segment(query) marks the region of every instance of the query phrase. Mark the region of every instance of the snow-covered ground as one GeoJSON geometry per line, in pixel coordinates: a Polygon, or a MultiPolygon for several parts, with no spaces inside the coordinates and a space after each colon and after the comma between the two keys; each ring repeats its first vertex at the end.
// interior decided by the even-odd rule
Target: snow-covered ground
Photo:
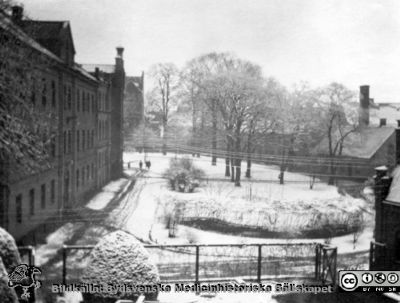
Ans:
{"type": "MultiPolygon", "coordinates": [[[[36,247],[36,254],[35,261],[36,265],[41,266],[56,256],[62,246],[70,241],[77,233],[80,230],[85,227],[85,221],[80,222],[68,222],[47,236],[46,243],[40,245],[36,247]]],[[[120,194],[123,189],[129,184],[129,179],[122,178],[109,183],[96,195],[87,203],[86,208],[94,210],[102,210],[115,198],[120,194]]],[[[85,208],[82,208],[83,211],[85,208]]]]}
{"type": "MultiPolygon", "coordinates": [[[[313,190],[309,189],[309,177],[298,173],[287,172],[285,176],[286,184],[282,186],[278,182],[277,176],[279,172],[277,167],[253,164],[251,180],[243,178],[241,187],[234,187],[232,183],[223,181],[206,181],[198,192],[193,194],[184,194],[172,192],[168,189],[166,180],[159,178],[168,166],[170,159],[175,157],[174,153],[164,156],[159,154],[147,154],[147,158],[152,164],[150,171],[145,175],[149,178],[138,180],[139,184],[146,184],[139,197],[138,206],[133,216],[125,228],[130,232],[146,239],[151,232],[151,240],[155,241],[160,244],[185,244],[189,241],[202,244],[217,243],[264,243],[307,242],[323,242],[328,239],[269,239],[228,235],[210,231],[205,231],[185,226],[179,225],[177,238],[168,238],[168,231],[165,227],[165,222],[160,222],[160,218],[156,218],[155,214],[157,207],[161,208],[165,199],[170,195],[174,196],[189,197],[194,200],[200,196],[217,197],[234,200],[238,198],[249,200],[251,187],[251,199],[256,200],[265,197],[277,203],[292,205],[286,210],[290,213],[290,207],[297,208],[300,203],[306,203],[322,211],[330,212],[333,202],[342,200],[342,205],[335,205],[335,207],[342,207],[345,212],[364,207],[368,207],[362,200],[349,198],[343,201],[343,197],[338,192],[336,186],[331,186],[317,180],[313,190]],[[272,180],[269,182],[255,182],[266,179],[272,180]]],[[[332,238],[331,244],[338,247],[338,253],[349,253],[359,251],[367,251],[372,237],[372,227],[367,227],[354,244],[353,234],[332,238]]],[[[208,178],[224,179],[224,159],[219,159],[217,166],[211,166],[211,159],[207,157],[193,158],[194,164],[205,170],[208,178]]],[[[124,153],[124,161],[132,161],[136,163],[144,159],[144,154],[134,153],[124,153]]],[[[371,216],[366,214],[367,219],[371,222],[371,216]]]]}
{"type": "Polygon", "coordinates": [[[128,180],[124,178],[120,178],[120,179],[111,182],[104,186],[101,191],[92,198],[86,205],[87,208],[95,210],[99,210],[104,209],[113,198],[115,198],[118,193],[128,184],[129,180],[128,180]]]}
{"type": "MultiPolygon", "coordinates": [[[[278,180],[279,168],[275,166],[269,166],[257,164],[252,164],[252,179],[242,178],[242,187],[233,187],[228,181],[229,186],[225,186],[220,194],[225,194],[227,190],[231,196],[242,196],[248,194],[249,186],[252,185],[252,197],[260,196],[282,201],[287,199],[292,201],[294,197],[298,199],[311,199],[323,197],[329,197],[334,198],[340,196],[335,186],[330,186],[325,183],[316,180],[313,191],[309,189],[309,185],[310,177],[302,174],[289,172],[285,172],[285,181],[291,186],[282,186],[278,184],[278,180]],[[271,182],[263,182],[260,187],[255,185],[261,180],[270,180],[271,182]]],[[[190,157],[195,165],[201,168],[205,171],[208,178],[220,178],[225,179],[224,175],[225,169],[225,159],[218,159],[217,166],[211,166],[211,158],[203,156],[199,158],[193,157],[189,155],[178,155],[178,157],[190,157]]],[[[150,172],[151,176],[161,176],[162,172],[168,168],[170,159],[175,157],[174,153],[164,156],[159,153],[148,153],[146,158],[152,162],[150,172]]],[[[126,152],[124,155],[124,161],[131,161],[138,166],[139,161],[144,159],[144,153],[132,153],[126,152]]],[[[242,170],[243,176],[245,171],[245,164],[243,161],[242,166],[242,170]]],[[[213,191],[215,186],[211,185],[206,187],[213,191]]]]}
{"type": "MultiPolygon", "coordinates": [[[[206,244],[221,244],[269,243],[318,242],[323,242],[327,239],[270,239],[230,235],[209,231],[205,231],[181,225],[178,226],[177,237],[170,239],[164,222],[160,222],[157,216],[161,206],[160,199],[166,193],[172,193],[168,188],[166,180],[159,178],[164,170],[168,167],[169,160],[176,155],[147,154],[147,159],[152,162],[151,169],[138,179],[132,193],[126,196],[118,207],[108,215],[108,221],[114,221],[118,227],[131,233],[147,242],[155,241],[160,244],[187,244],[188,242],[206,244]]],[[[327,185],[321,182],[316,183],[313,190],[309,190],[308,183],[288,183],[283,186],[278,184],[277,176],[278,172],[277,168],[253,164],[253,176],[252,180],[270,178],[277,181],[273,183],[257,183],[243,179],[241,187],[235,187],[229,182],[207,182],[200,191],[201,195],[228,197],[249,197],[248,185],[253,184],[253,197],[266,195],[278,199],[282,198],[289,202],[301,198],[311,200],[325,198],[341,198],[336,187],[327,185]]],[[[77,230],[82,229],[82,223],[67,223],[47,237],[47,243],[36,247],[36,261],[39,266],[45,263],[54,256],[63,244],[69,241],[77,230]]],[[[367,251],[372,237],[372,227],[367,227],[354,245],[353,235],[342,236],[331,239],[331,244],[338,247],[338,254],[360,251],[367,251]]],[[[93,210],[102,211],[127,185],[128,179],[120,179],[105,186],[102,191],[87,203],[86,207],[93,210]]],[[[196,165],[204,169],[209,178],[224,178],[224,160],[220,158],[216,166],[211,166],[209,156],[199,158],[193,158],[196,165]]],[[[144,154],[134,153],[124,153],[124,161],[133,161],[138,164],[139,160],[144,160],[144,154]]],[[[308,181],[308,177],[297,173],[286,173],[286,180],[308,181]]],[[[89,237],[82,235],[82,241],[78,238],[77,243],[84,244],[83,239],[89,237]]],[[[87,233],[96,234],[94,225],[87,233]]],[[[129,171],[135,173],[135,167],[129,171]]],[[[92,239],[91,243],[96,243],[96,239],[92,239]]],[[[186,196],[193,194],[181,194],[186,196]]]]}
{"type": "MultiPolygon", "coordinates": [[[[150,171],[145,170],[138,178],[134,187],[129,193],[121,198],[118,205],[107,213],[104,223],[124,230],[133,234],[138,238],[146,242],[156,242],[160,244],[185,244],[189,243],[212,244],[281,243],[310,242],[323,242],[327,239],[269,239],[223,234],[211,231],[206,231],[191,227],[178,225],[177,233],[175,238],[168,237],[168,231],[159,216],[162,211],[165,195],[181,195],[193,197],[199,196],[218,197],[224,199],[238,199],[251,200],[255,203],[266,197],[272,201],[295,206],[302,201],[312,201],[316,203],[324,199],[342,199],[335,186],[330,186],[317,180],[313,190],[309,189],[309,177],[298,173],[286,172],[285,177],[286,185],[278,185],[278,174],[280,170],[276,167],[253,164],[251,181],[243,177],[241,187],[235,187],[231,182],[207,180],[195,194],[182,194],[173,192],[168,188],[167,181],[161,178],[162,173],[168,166],[170,158],[175,158],[174,154],[163,155],[159,154],[148,154],[146,159],[152,162],[150,171]],[[256,182],[266,179],[270,182],[256,182]]],[[[91,225],[83,228],[81,223],[68,223],[47,237],[47,244],[37,247],[37,262],[39,266],[45,263],[55,255],[63,243],[69,242],[77,231],[84,233],[80,236],[73,240],[75,244],[87,244],[89,238],[92,245],[97,241],[96,237],[100,237],[108,232],[106,227],[102,229],[100,221],[97,225],[91,225]]],[[[211,300],[189,294],[186,296],[173,294],[161,293],[159,299],[163,302],[192,302],[278,302],[269,294],[219,294],[211,300]]],[[[367,227],[354,245],[353,235],[331,238],[331,245],[337,246],[339,255],[343,254],[367,252],[372,238],[372,227],[367,227]]],[[[104,187],[102,192],[97,195],[85,206],[93,211],[102,212],[127,186],[127,179],[122,179],[111,183],[104,187]]],[[[224,159],[219,159],[216,167],[211,165],[210,157],[193,158],[195,164],[206,171],[208,178],[224,179],[224,159]]],[[[139,166],[139,160],[144,160],[144,154],[134,153],[124,153],[124,161],[132,161],[132,168],[127,172],[129,176],[135,174],[139,166]]],[[[84,261],[71,255],[69,260],[84,265],[84,261]]],[[[323,211],[328,205],[315,205],[323,211]]],[[[352,205],[345,205],[346,210],[351,210],[352,205]]]]}

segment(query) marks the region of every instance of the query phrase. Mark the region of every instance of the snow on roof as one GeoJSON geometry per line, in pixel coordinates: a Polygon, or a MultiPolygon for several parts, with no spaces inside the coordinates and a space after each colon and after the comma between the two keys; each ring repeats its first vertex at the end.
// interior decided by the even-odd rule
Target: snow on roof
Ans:
{"type": "Polygon", "coordinates": [[[396,202],[400,203],[400,166],[397,166],[394,170],[392,174],[393,179],[391,185],[389,193],[386,199],[388,201],[392,202],[396,202]]]}
{"type": "Polygon", "coordinates": [[[114,73],[115,71],[115,65],[111,64],[81,64],[82,68],[91,73],[95,72],[95,69],[98,68],[100,69],[98,70],[106,73],[114,73]]]}
{"type": "MultiPolygon", "coordinates": [[[[356,157],[359,158],[370,159],[378,150],[389,138],[395,131],[394,127],[385,126],[383,127],[368,127],[362,128],[352,133],[345,139],[342,154],[342,156],[356,157]]],[[[324,138],[318,145],[315,149],[314,153],[322,155],[328,155],[328,139],[324,138]]]]}
{"type": "Polygon", "coordinates": [[[18,27],[14,25],[10,18],[4,15],[5,14],[0,14],[0,28],[10,33],[16,37],[21,41],[25,43],[29,46],[47,56],[59,62],[63,61],[57,56],[47,49],[39,44],[38,42],[28,35],[18,27]]]}

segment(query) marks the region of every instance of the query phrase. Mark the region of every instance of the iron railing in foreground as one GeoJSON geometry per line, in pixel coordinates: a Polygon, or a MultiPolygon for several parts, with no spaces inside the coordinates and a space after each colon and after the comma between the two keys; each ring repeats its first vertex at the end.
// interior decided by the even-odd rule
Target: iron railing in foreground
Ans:
{"type": "MultiPolygon", "coordinates": [[[[249,281],[261,281],[277,279],[312,279],[325,283],[336,284],[336,266],[337,248],[315,242],[309,243],[262,243],[240,244],[189,244],[143,245],[147,250],[151,252],[150,256],[159,258],[155,262],[159,270],[162,282],[172,283],[195,282],[193,283],[228,281],[238,278],[249,281]]],[[[94,245],[65,245],[61,247],[62,259],[62,282],[65,284],[71,280],[79,278],[81,269],[71,266],[68,271],[68,264],[81,265],[85,263],[81,253],[79,257],[82,262],[68,262],[68,256],[72,257],[71,251],[82,251],[87,258],[94,245]]],[[[19,247],[21,254],[28,253],[28,261],[30,265],[34,265],[34,247],[19,247]]]]}
{"type": "MultiPolygon", "coordinates": [[[[326,273],[335,275],[336,269],[331,267],[336,265],[336,254],[332,255],[324,252],[329,252],[333,248],[314,242],[312,243],[263,243],[241,244],[195,244],[145,245],[151,256],[155,261],[160,273],[161,281],[169,283],[192,282],[197,283],[214,281],[225,281],[240,277],[245,280],[261,282],[263,280],[273,279],[279,276],[280,278],[315,279],[331,282],[335,281],[335,276],[327,278],[326,273]],[[324,260],[329,256],[330,261],[324,260]]],[[[74,280],[73,274],[67,272],[68,260],[71,251],[90,251],[95,246],[91,245],[64,245],[62,249],[62,280],[65,285],[68,275],[74,280]]],[[[79,269],[74,268],[75,277],[80,277],[79,269]]]]}

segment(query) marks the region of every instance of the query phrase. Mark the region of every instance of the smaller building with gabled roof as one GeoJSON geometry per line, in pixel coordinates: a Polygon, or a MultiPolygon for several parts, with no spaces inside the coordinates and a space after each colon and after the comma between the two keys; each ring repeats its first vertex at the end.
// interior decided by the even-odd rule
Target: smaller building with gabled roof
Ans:
{"type": "MultiPolygon", "coordinates": [[[[334,160],[336,164],[336,173],[337,177],[364,180],[373,174],[375,167],[379,166],[383,164],[392,169],[400,160],[400,129],[398,128],[400,120],[392,121],[395,116],[394,110],[389,112],[391,113],[390,125],[384,118],[376,118],[385,113],[379,113],[379,106],[374,103],[369,97],[369,86],[360,86],[360,119],[358,127],[345,138],[342,150],[339,155],[335,156],[334,160]],[[363,101],[364,96],[370,100],[366,105],[363,101]]],[[[313,150],[314,155],[321,157],[320,165],[318,169],[320,174],[329,174],[329,158],[328,147],[329,145],[328,138],[324,138],[313,150]]],[[[385,111],[389,110],[385,107],[385,111]]]]}

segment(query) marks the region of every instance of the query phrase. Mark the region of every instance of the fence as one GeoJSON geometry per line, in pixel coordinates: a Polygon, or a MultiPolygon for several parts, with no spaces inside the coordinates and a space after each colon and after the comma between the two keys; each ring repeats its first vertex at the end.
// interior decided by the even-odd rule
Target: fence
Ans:
{"type": "MultiPolygon", "coordinates": [[[[161,281],[169,283],[184,282],[193,282],[197,283],[215,281],[231,280],[237,278],[249,281],[256,281],[286,279],[310,280],[316,279],[325,283],[335,283],[336,265],[336,248],[330,247],[316,243],[276,243],[272,244],[220,244],[198,245],[193,244],[185,245],[145,245],[152,259],[156,264],[160,274],[161,281]]],[[[94,246],[69,246],[65,245],[62,250],[62,283],[70,283],[79,281],[87,264],[89,253],[94,246]]]]}
{"type": "Polygon", "coordinates": [[[331,284],[336,285],[336,278],[337,256],[337,247],[333,247],[326,245],[317,245],[316,248],[316,265],[315,270],[316,270],[315,274],[316,280],[320,281],[324,284],[331,284]]]}
{"type": "MultiPolygon", "coordinates": [[[[336,284],[336,268],[337,248],[317,243],[273,243],[263,244],[257,243],[255,244],[208,244],[198,245],[194,244],[182,245],[145,245],[157,267],[160,274],[161,281],[166,283],[189,282],[195,283],[233,280],[238,278],[248,281],[258,281],[286,279],[295,280],[316,280],[326,284],[336,284]]],[[[78,282],[87,264],[89,253],[95,246],[64,245],[62,249],[62,266],[61,279],[64,284],[78,282]]],[[[34,247],[19,247],[20,254],[26,257],[30,265],[34,265],[34,247]]]]}

